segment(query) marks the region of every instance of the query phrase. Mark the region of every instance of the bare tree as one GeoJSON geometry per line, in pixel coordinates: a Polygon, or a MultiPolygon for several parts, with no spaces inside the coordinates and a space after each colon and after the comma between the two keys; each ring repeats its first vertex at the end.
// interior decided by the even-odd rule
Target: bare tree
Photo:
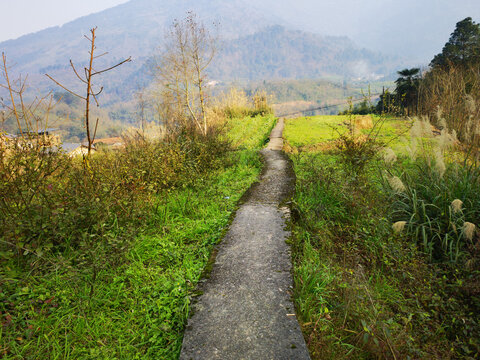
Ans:
{"type": "Polygon", "coordinates": [[[207,117],[206,106],[207,99],[206,90],[207,79],[206,70],[211,63],[216,53],[215,39],[204,25],[198,21],[195,15],[191,12],[181,21],[175,20],[167,36],[166,49],[164,53],[156,67],[157,72],[162,88],[163,100],[172,110],[168,111],[169,116],[175,115],[178,121],[182,121],[186,126],[190,121],[203,135],[207,135],[209,125],[207,117]]]}
{"type": "Polygon", "coordinates": [[[137,115],[140,121],[140,127],[142,134],[142,136],[145,136],[146,110],[147,106],[146,93],[145,88],[139,85],[136,92],[135,91],[135,96],[137,108],[137,115]]]}
{"type": "Polygon", "coordinates": [[[48,127],[49,116],[51,112],[61,99],[56,100],[55,102],[51,92],[42,97],[36,97],[32,100],[28,101],[25,95],[28,87],[27,84],[28,76],[15,78],[10,78],[9,68],[6,55],[2,52],[2,58],[0,66],[0,76],[5,82],[4,84],[0,83],[0,88],[3,88],[8,94],[6,98],[0,97],[0,104],[2,108],[2,122],[7,118],[13,117],[17,124],[18,132],[21,138],[29,140],[30,145],[35,145],[41,147],[48,145],[45,133],[42,138],[38,138],[38,134],[48,127]]]}
{"type": "Polygon", "coordinates": [[[93,77],[109,71],[127,62],[131,62],[131,57],[128,58],[110,67],[100,70],[95,70],[93,61],[109,53],[104,53],[97,56],[94,55],[96,48],[95,44],[97,27],[90,30],[91,34],[90,38],[85,35],[85,38],[90,42],[89,61],[88,67],[84,67],[84,76],[82,77],[77,70],[72,60],[70,60],[70,65],[75,75],[86,87],[86,95],[82,96],[71,90],[46,73],[46,75],[59,86],[73,95],[85,101],[85,123],[88,145],[88,157],[90,154],[95,138],[99,120],[97,117],[93,133],[92,133],[90,126],[90,115],[91,99],[93,98],[97,106],[99,106],[97,98],[103,90],[103,86],[97,91],[94,90],[94,85],[92,81],[93,77]]]}

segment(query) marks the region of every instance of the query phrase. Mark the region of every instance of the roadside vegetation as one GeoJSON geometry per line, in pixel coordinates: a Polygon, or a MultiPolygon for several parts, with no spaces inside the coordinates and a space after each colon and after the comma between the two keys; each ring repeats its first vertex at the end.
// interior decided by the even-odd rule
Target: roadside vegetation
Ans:
{"type": "Polygon", "coordinates": [[[284,134],[286,141],[285,149],[293,160],[297,181],[293,209],[294,296],[305,337],[313,359],[477,359],[480,353],[480,210],[479,90],[480,25],[467,18],[458,23],[441,53],[435,56],[428,70],[423,72],[417,68],[400,70],[394,92],[384,91],[375,106],[367,98],[337,116],[301,118],[287,121],[284,134]]]}
{"type": "Polygon", "coordinates": [[[203,72],[211,54],[207,49],[211,42],[203,27],[191,16],[176,24],[170,38],[171,52],[161,61],[175,68],[170,73],[162,72],[161,76],[171,75],[185,79],[173,90],[159,83],[159,94],[149,106],[158,109],[156,125],[140,118],[141,127],[122,132],[123,146],[114,150],[100,147],[84,156],[71,157],[52,145],[39,130],[46,128],[52,112],[62,100],[54,95],[29,103],[24,95],[25,80],[8,82],[9,69],[4,58],[2,74],[9,97],[5,98],[6,120],[17,123],[18,136],[0,135],[0,358],[8,359],[177,359],[195,288],[210,257],[211,251],[221,238],[239,199],[257,178],[263,166],[258,155],[276,121],[267,103],[267,96],[259,93],[250,99],[236,89],[230,91],[244,97],[226,103],[222,98],[208,104],[203,72]],[[173,54],[179,45],[192,61],[180,68],[173,54]],[[204,43],[206,53],[199,53],[187,42],[175,43],[175,36],[204,43]]]}
{"type": "MultiPolygon", "coordinates": [[[[476,358],[480,349],[480,326],[479,322],[480,288],[478,267],[480,238],[477,226],[480,222],[480,172],[478,168],[478,149],[471,144],[460,143],[446,125],[441,130],[432,126],[427,119],[399,120],[375,117],[368,127],[360,116],[340,116],[290,119],[285,126],[286,150],[293,161],[297,180],[293,209],[294,297],[307,343],[314,359],[423,359],[476,358]]],[[[445,124],[445,119],[439,118],[438,122],[445,124]]]]}
{"type": "Polygon", "coordinates": [[[480,231],[480,174],[478,77],[480,26],[467,18],[460,21],[440,54],[433,59],[428,70],[406,69],[399,71],[395,92],[384,91],[375,107],[368,98],[336,117],[318,117],[289,120],[285,126],[286,149],[293,161],[297,178],[296,192],[293,204],[293,221],[294,296],[305,337],[313,359],[477,359],[480,352],[480,231]],[[413,116],[402,120],[394,116],[413,116]]]}
{"type": "Polygon", "coordinates": [[[177,358],[193,292],[214,245],[219,241],[237,201],[259,174],[261,163],[255,150],[261,147],[275,120],[272,116],[234,119],[232,123],[249,122],[243,137],[238,126],[234,126],[237,147],[213,134],[207,138],[184,131],[170,141],[153,142],[143,139],[130,139],[124,149],[113,152],[93,154],[86,172],[81,160],[68,158],[65,154],[16,148],[8,155],[2,150],[1,213],[1,238],[0,311],[1,317],[0,352],[5,359],[30,358],[90,358],[94,359],[177,358]],[[257,130],[252,138],[252,128],[257,130]]]}

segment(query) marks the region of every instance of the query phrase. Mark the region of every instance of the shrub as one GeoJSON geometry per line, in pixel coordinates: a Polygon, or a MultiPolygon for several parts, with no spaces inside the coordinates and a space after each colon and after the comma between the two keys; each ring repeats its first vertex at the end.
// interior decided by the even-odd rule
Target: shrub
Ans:
{"type": "Polygon", "coordinates": [[[383,119],[379,119],[371,124],[370,128],[366,134],[360,132],[361,126],[356,120],[354,115],[350,114],[346,125],[347,127],[347,131],[341,132],[337,131],[339,136],[335,144],[337,149],[342,157],[342,161],[348,173],[356,177],[362,175],[368,163],[370,163],[377,155],[379,151],[383,147],[383,143],[378,139],[378,135],[383,123],[383,119]]]}
{"type": "Polygon", "coordinates": [[[456,131],[461,141],[468,144],[473,142],[478,146],[480,142],[479,134],[480,128],[478,121],[480,114],[480,64],[464,66],[436,67],[427,73],[421,83],[419,90],[419,112],[428,116],[432,119],[437,119],[437,125],[442,126],[440,119],[444,118],[449,129],[456,131]],[[436,116],[440,110],[442,116],[436,116]]]}
{"type": "Polygon", "coordinates": [[[217,98],[216,103],[209,111],[217,118],[221,113],[226,118],[232,119],[237,118],[241,118],[249,116],[254,117],[258,115],[266,115],[273,114],[273,111],[269,104],[269,97],[265,91],[257,91],[250,100],[245,92],[245,91],[234,88],[232,88],[227,92],[222,94],[217,98]]]}
{"type": "Polygon", "coordinates": [[[266,91],[264,91],[260,90],[255,93],[253,97],[253,101],[254,109],[252,113],[251,112],[251,116],[262,115],[262,116],[274,113],[270,105],[269,96],[266,91]]]}
{"type": "Polygon", "coordinates": [[[62,182],[58,183],[55,179],[62,180],[70,165],[70,160],[61,154],[48,151],[44,148],[25,146],[19,141],[8,147],[0,147],[0,229],[1,235],[0,249],[3,258],[33,252],[41,252],[42,246],[51,247],[52,243],[45,238],[52,238],[50,233],[53,219],[56,214],[56,209],[60,207],[64,198],[55,190],[64,187],[62,182]]]}
{"type": "Polygon", "coordinates": [[[0,191],[2,198],[0,205],[0,251],[4,258],[34,254],[40,255],[47,250],[62,251],[71,246],[76,248],[86,246],[92,241],[101,241],[108,232],[117,237],[120,227],[123,238],[118,238],[119,244],[130,237],[129,229],[133,229],[144,221],[146,212],[151,208],[153,200],[151,195],[167,189],[191,184],[201,177],[208,176],[208,172],[220,166],[222,158],[229,148],[228,142],[219,139],[219,134],[213,131],[207,137],[184,129],[171,141],[126,138],[125,148],[115,151],[93,154],[88,163],[88,167],[79,159],[71,158],[61,152],[54,152],[46,148],[38,147],[34,148],[15,146],[8,149],[0,147],[0,191]]]}

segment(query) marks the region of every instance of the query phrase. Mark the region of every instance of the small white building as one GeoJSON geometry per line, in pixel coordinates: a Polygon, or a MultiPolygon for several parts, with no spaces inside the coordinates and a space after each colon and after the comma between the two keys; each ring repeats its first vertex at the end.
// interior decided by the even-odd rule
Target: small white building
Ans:
{"type": "MultiPolygon", "coordinates": [[[[61,148],[68,156],[73,157],[80,156],[84,156],[88,154],[88,146],[87,144],[77,143],[62,143],[61,148]]],[[[91,150],[92,153],[96,151],[96,150],[93,146],[91,150]]]]}

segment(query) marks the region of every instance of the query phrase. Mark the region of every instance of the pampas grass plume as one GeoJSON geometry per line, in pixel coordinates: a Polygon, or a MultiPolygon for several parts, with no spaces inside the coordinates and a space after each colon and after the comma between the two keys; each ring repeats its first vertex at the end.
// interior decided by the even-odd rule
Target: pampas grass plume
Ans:
{"type": "Polygon", "coordinates": [[[417,118],[415,118],[411,128],[410,130],[410,134],[412,138],[417,138],[422,137],[422,128],[421,121],[417,118]]]}
{"type": "Polygon", "coordinates": [[[436,150],[435,148],[435,166],[441,178],[444,174],[446,170],[446,166],[444,161],[444,157],[441,150],[437,148],[436,150]]]}
{"type": "Polygon", "coordinates": [[[468,240],[472,240],[475,233],[476,227],[476,225],[472,223],[468,222],[465,222],[463,226],[463,233],[468,240]]]}
{"type": "Polygon", "coordinates": [[[396,162],[397,161],[397,157],[394,151],[390,148],[386,148],[384,151],[384,157],[383,155],[384,160],[387,165],[390,165],[396,162]]]}
{"type": "Polygon", "coordinates": [[[437,106],[437,111],[436,113],[437,119],[440,123],[441,122],[443,118],[443,109],[439,106],[437,106]]]}
{"type": "Polygon", "coordinates": [[[388,177],[388,182],[392,189],[397,192],[403,192],[407,189],[406,188],[402,181],[399,177],[395,176],[391,177],[388,177]]]}
{"type": "Polygon", "coordinates": [[[469,113],[474,114],[476,111],[476,103],[474,98],[469,94],[467,94],[465,98],[465,105],[466,109],[469,113]]]}
{"type": "Polygon", "coordinates": [[[399,222],[395,222],[392,226],[392,230],[393,229],[395,233],[400,233],[404,230],[406,223],[406,221],[397,221],[399,222]]]}
{"type": "Polygon", "coordinates": [[[456,199],[452,201],[451,205],[453,212],[453,213],[457,213],[462,211],[463,202],[459,199],[456,199]]]}

